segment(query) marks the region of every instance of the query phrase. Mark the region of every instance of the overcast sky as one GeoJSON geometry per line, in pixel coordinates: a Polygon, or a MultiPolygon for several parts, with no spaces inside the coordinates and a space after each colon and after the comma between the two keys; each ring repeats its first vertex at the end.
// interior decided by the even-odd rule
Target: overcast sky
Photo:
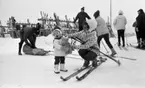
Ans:
{"type": "MultiPolygon", "coordinates": [[[[80,10],[80,8],[84,6],[85,7],[85,11],[92,17],[93,17],[93,13],[97,10],[100,10],[102,18],[103,17],[107,22],[107,16],[111,15],[110,14],[110,0],[0,0],[0,19],[4,25],[10,16],[14,16],[16,18],[17,22],[26,22],[26,19],[30,19],[30,22],[37,22],[37,19],[41,17],[40,12],[41,11],[45,11],[43,12],[48,13],[49,17],[53,17],[53,13],[56,12],[57,16],[58,15],[63,19],[65,15],[69,15],[67,16],[72,19],[74,17],[75,17],[80,10]]],[[[132,23],[137,15],[137,10],[141,8],[145,10],[145,0],[112,0],[112,20],[117,16],[118,12],[120,9],[123,10],[125,16],[126,16],[129,23],[128,25],[132,25],[132,23]]]]}

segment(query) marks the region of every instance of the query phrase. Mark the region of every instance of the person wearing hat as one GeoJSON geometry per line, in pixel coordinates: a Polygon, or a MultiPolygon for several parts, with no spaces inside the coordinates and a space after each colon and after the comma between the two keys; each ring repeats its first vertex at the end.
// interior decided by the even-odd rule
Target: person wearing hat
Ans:
{"type": "Polygon", "coordinates": [[[83,24],[86,20],[86,18],[89,19],[91,19],[89,15],[85,12],[85,8],[83,7],[82,6],[81,10],[77,15],[74,20],[74,24],[78,19],[79,31],[82,31],[83,29],[83,24]]]}
{"type": "Polygon", "coordinates": [[[89,19],[90,20],[86,20],[83,24],[83,30],[72,34],[68,34],[68,36],[67,34],[68,38],[73,38],[80,41],[80,45],[73,45],[73,48],[78,50],[79,55],[83,58],[81,59],[84,59],[84,62],[82,67],[88,67],[91,61],[92,61],[92,64],[90,64],[94,67],[98,66],[97,65],[97,58],[99,55],[99,48],[98,46],[96,33],[95,29],[97,26],[97,22],[95,20],[89,19]]]}
{"type": "Polygon", "coordinates": [[[69,71],[65,68],[65,57],[66,55],[71,53],[72,51],[72,49],[70,43],[68,42],[68,38],[63,36],[62,32],[60,28],[57,28],[53,30],[52,33],[52,34],[54,37],[53,43],[54,53],[55,58],[53,59],[55,59],[54,64],[54,71],[57,75],[58,73],[59,75],[60,71],[65,72],[69,71]],[[60,64],[60,68],[59,70],[59,66],[60,64]]]}
{"type": "Polygon", "coordinates": [[[115,19],[113,23],[115,28],[116,28],[118,36],[118,46],[122,45],[121,44],[120,38],[121,39],[122,38],[123,45],[121,46],[125,47],[125,38],[124,37],[126,36],[124,36],[127,22],[126,18],[123,14],[123,12],[124,11],[120,10],[117,17],[115,19]]]}
{"type": "Polygon", "coordinates": [[[137,26],[136,26],[138,29],[139,35],[139,39],[140,37],[139,43],[137,47],[140,48],[141,48],[145,47],[145,45],[143,44],[145,40],[145,15],[143,9],[139,9],[138,12],[138,16],[136,18],[137,26]]]}
{"type": "Polygon", "coordinates": [[[98,34],[96,34],[98,37],[97,42],[100,48],[100,42],[102,39],[103,37],[105,41],[111,50],[112,54],[111,52],[111,56],[113,56],[117,54],[111,43],[109,39],[109,30],[106,24],[104,19],[100,16],[100,11],[98,10],[94,13],[93,17],[94,15],[94,17],[97,22],[96,33],[98,34]]]}

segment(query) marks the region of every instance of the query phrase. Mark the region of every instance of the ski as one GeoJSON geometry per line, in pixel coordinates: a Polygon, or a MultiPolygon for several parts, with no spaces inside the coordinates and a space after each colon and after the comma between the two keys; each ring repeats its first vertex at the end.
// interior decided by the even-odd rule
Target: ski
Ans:
{"type": "Polygon", "coordinates": [[[90,67],[91,66],[89,66],[85,68],[81,68],[68,76],[64,78],[65,77],[60,76],[60,78],[61,80],[66,81],[70,79],[80,73],[86,69],[90,67]]]}
{"type": "Polygon", "coordinates": [[[80,81],[84,79],[92,72],[99,66],[104,62],[99,61],[101,62],[99,62],[97,67],[90,67],[88,71],[83,74],[83,75],[79,77],[80,76],[76,76],[76,78],[79,82],[80,81]]]}
{"type": "Polygon", "coordinates": [[[136,60],[138,59],[128,57],[120,56],[113,56],[116,58],[121,58],[131,60],[136,60]]]}
{"type": "Polygon", "coordinates": [[[145,50],[145,48],[141,48],[134,45],[130,44],[130,47],[132,47],[139,50],[145,50]]]}
{"type": "Polygon", "coordinates": [[[120,61],[115,59],[114,56],[111,56],[104,53],[100,51],[99,50],[100,53],[112,60],[118,64],[119,67],[121,64],[121,62],[120,61]]]}

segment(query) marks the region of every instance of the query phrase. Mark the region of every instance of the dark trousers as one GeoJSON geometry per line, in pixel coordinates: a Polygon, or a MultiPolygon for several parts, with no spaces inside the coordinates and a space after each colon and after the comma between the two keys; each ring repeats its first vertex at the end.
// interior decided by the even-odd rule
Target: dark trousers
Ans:
{"type": "Polygon", "coordinates": [[[118,36],[118,43],[119,47],[121,45],[121,41],[120,41],[122,37],[123,46],[125,46],[125,40],[124,36],[125,38],[124,34],[125,30],[123,29],[121,30],[117,30],[118,36]]]}
{"type": "Polygon", "coordinates": [[[55,58],[53,59],[55,59],[54,63],[55,65],[60,64],[65,64],[65,57],[63,56],[55,56],[55,58]]]}
{"type": "Polygon", "coordinates": [[[83,26],[81,25],[79,25],[79,31],[82,31],[83,30],[83,26]]]}
{"type": "Polygon", "coordinates": [[[137,40],[137,43],[139,43],[140,38],[138,30],[137,32],[135,27],[136,36],[137,40]]]}
{"type": "Polygon", "coordinates": [[[81,57],[85,60],[89,61],[94,60],[97,56],[97,54],[92,51],[85,49],[80,49],[78,52],[81,57]]]}
{"type": "Polygon", "coordinates": [[[105,41],[109,48],[112,49],[113,47],[109,39],[109,33],[105,34],[104,35],[98,36],[98,40],[97,41],[100,48],[100,42],[102,39],[103,37],[105,41]]]}

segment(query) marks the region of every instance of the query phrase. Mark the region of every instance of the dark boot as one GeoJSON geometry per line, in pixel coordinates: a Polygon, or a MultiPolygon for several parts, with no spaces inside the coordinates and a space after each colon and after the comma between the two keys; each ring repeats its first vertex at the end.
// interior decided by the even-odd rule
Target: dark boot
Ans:
{"type": "Polygon", "coordinates": [[[83,66],[84,67],[88,67],[90,63],[90,61],[85,60],[83,66]]]}
{"type": "Polygon", "coordinates": [[[92,61],[92,67],[97,67],[98,66],[98,62],[96,58],[92,61]]]}
{"type": "Polygon", "coordinates": [[[22,43],[19,43],[19,46],[18,55],[22,55],[21,51],[22,45],[22,43]]]}

